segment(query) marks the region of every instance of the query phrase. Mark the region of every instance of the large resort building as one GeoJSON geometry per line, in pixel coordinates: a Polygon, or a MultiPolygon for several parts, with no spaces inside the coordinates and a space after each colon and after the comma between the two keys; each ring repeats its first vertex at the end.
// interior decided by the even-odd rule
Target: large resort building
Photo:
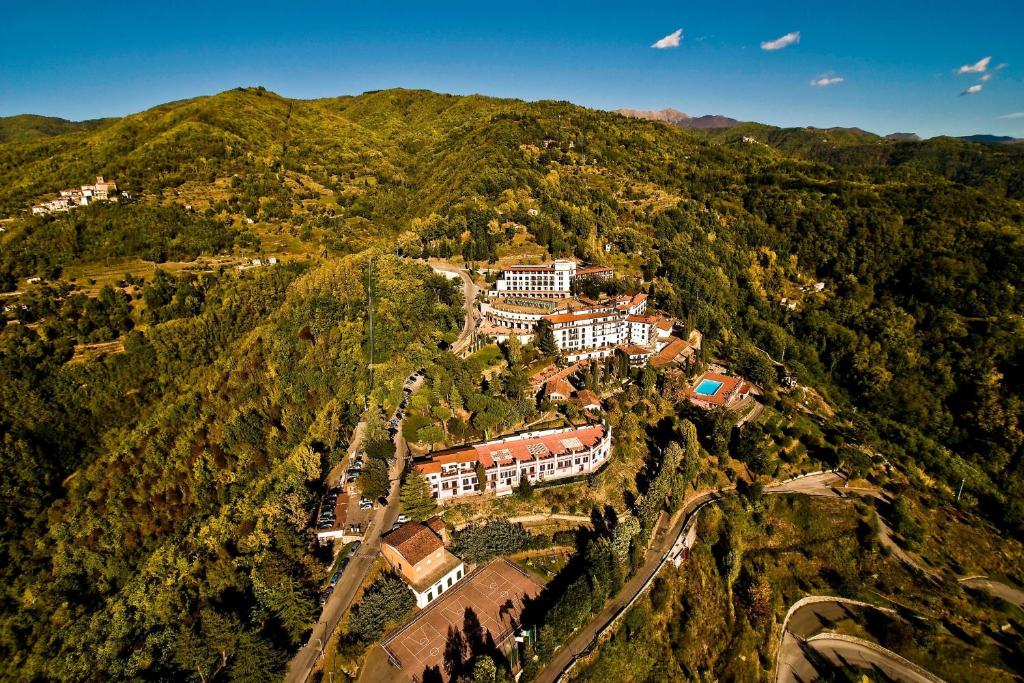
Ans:
{"type": "Polygon", "coordinates": [[[664,316],[648,314],[647,295],[641,292],[633,295],[606,297],[597,300],[572,295],[572,282],[579,277],[613,278],[611,268],[597,266],[581,267],[572,261],[556,261],[549,265],[512,266],[503,270],[479,308],[485,323],[481,331],[501,342],[515,335],[523,342],[531,340],[542,320],[550,324],[557,347],[568,362],[609,357],[618,352],[626,355],[632,367],[642,367],[675,341],[692,348],[682,348],[677,344],[671,348],[679,351],[672,358],[692,358],[695,350],[690,342],[674,336],[677,324],[664,316]]]}
{"type": "Polygon", "coordinates": [[[493,441],[469,445],[438,452],[415,465],[416,470],[428,480],[433,496],[441,501],[488,492],[501,496],[510,494],[524,480],[534,483],[576,476],[598,470],[606,461],[611,451],[611,428],[604,423],[580,428],[563,428],[521,433],[493,441]],[[478,469],[484,476],[483,486],[478,478],[478,469]]]}
{"type": "Polygon", "coordinates": [[[516,265],[504,268],[489,295],[496,296],[512,294],[537,298],[566,298],[571,296],[573,281],[579,277],[596,277],[610,279],[613,272],[611,268],[598,266],[586,267],[579,267],[575,261],[567,260],[557,260],[553,263],[544,265],[516,265]]]}

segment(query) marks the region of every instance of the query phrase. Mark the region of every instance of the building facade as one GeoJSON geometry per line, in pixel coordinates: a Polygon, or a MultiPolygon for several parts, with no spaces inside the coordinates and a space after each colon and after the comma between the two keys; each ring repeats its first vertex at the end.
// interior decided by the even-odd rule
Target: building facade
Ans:
{"type": "Polygon", "coordinates": [[[539,298],[567,298],[571,296],[572,281],[578,277],[609,279],[613,276],[612,268],[601,266],[580,267],[574,260],[557,260],[550,264],[536,265],[514,265],[503,269],[489,294],[493,296],[518,295],[539,298]]]}
{"type": "Polygon", "coordinates": [[[491,491],[499,496],[511,494],[523,479],[533,483],[576,476],[598,470],[607,460],[611,451],[611,428],[603,423],[580,428],[563,428],[521,433],[493,441],[455,448],[439,452],[414,467],[426,478],[436,499],[441,501],[491,491]],[[480,482],[477,474],[483,474],[484,482],[480,482]]]}
{"type": "Polygon", "coordinates": [[[446,549],[446,534],[444,522],[439,517],[434,517],[423,523],[409,522],[381,537],[381,553],[389,563],[403,578],[414,594],[418,608],[422,608],[440,596],[465,576],[466,570],[464,562],[446,549]]]}

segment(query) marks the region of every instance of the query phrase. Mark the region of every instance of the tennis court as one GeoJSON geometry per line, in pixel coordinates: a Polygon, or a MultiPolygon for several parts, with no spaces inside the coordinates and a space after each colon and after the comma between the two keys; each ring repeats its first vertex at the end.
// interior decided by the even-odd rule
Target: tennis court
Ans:
{"type": "Polygon", "coordinates": [[[498,647],[502,648],[518,624],[525,598],[535,598],[542,588],[521,569],[504,559],[497,559],[471,573],[419,613],[407,624],[386,639],[382,644],[393,664],[399,667],[412,680],[420,679],[425,670],[435,667],[444,675],[444,653],[450,627],[460,632],[465,625],[468,609],[477,618],[484,634],[488,633],[498,647]]]}

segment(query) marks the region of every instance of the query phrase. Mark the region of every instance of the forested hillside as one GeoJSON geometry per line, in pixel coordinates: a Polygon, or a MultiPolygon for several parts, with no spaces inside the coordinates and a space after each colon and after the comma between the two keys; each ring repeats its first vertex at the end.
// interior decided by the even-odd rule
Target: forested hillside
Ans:
{"type": "MultiPolygon", "coordinates": [[[[946,138],[920,141],[882,139],[860,131],[776,129],[751,123],[719,131],[692,131],[556,102],[536,103],[399,90],[312,101],[290,100],[260,89],[240,89],[87,125],[0,121],[0,212],[11,218],[0,235],[0,289],[16,292],[9,326],[0,331],[0,499],[5,520],[0,545],[0,650],[6,679],[98,680],[204,678],[229,668],[232,680],[257,680],[284,667],[285,654],[302,640],[315,610],[315,590],[305,534],[324,470],[342,449],[367,397],[366,264],[370,253],[489,262],[526,255],[569,256],[612,265],[624,275],[642,276],[657,307],[702,329],[710,355],[740,363],[767,352],[837,406],[848,429],[841,437],[880,452],[941,498],[952,498],[963,481],[963,501],[1011,533],[1024,536],[1024,147],[983,145],[946,138]],[[65,272],[114,257],[187,262],[202,256],[276,254],[285,243],[290,263],[259,271],[157,277],[122,302],[123,286],[100,296],[95,304],[75,303],[65,272]],[[56,216],[28,217],[29,204],[100,174],[115,180],[133,199],[117,205],[96,205],[56,216]],[[76,343],[122,339],[124,352],[72,363],[76,343]],[[43,292],[26,282],[44,277],[43,292]]],[[[462,300],[454,286],[407,258],[376,258],[378,402],[394,401],[401,379],[457,336],[462,300]]],[[[761,363],[745,362],[753,379],[768,386],[779,379],[761,363]]],[[[843,451],[825,449],[819,457],[838,464],[843,451]]]]}

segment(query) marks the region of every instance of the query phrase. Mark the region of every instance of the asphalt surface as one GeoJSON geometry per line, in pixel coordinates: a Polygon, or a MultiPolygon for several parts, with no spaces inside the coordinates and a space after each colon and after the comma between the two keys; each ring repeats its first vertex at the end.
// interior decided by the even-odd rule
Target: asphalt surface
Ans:
{"type": "Polygon", "coordinates": [[[465,316],[465,320],[462,331],[452,346],[452,352],[459,353],[466,349],[471,341],[478,322],[476,310],[476,297],[478,289],[466,269],[457,267],[435,259],[427,261],[431,268],[436,272],[457,273],[463,281],[465,316]]]}
{"type": "MultiPolygon", "coordinates": [[[[569,643],[561,647],[535,680],[539,683],[555,683],[570,665],[577,654],[583,652],[598,634],[602,632],[615,617],[620,609],[629,603],[643,588],[651,577],[659,571],[669,558],[670,551],[676,544],[689,518],[705,503],[728,494],[730,490],[716,490],[701,494],[687,501],[683,508],[683,512],[669,529],[659,528],[648,552],[646,562],[630,579],[613,599],[579,631],[569,643]]],[[[774,493],[802,492],[808,489],[819,489],[836,480],[838,476],[830,472],[813,475],[789,482],[783,482],[765,490],[774,493]]]]}
{"type": "Polygon", "coordinates": [[[979,588],[1019,607],[1024,608],[1024,591],[1010,586],[1001,582],[990,579],[986,577],[971,577],[959,580],[962,585],[974,588],[979,588]]]}
{"type": "MultiPolygon", "coordinates": [[[[874,647],[868,642],[856,642],[857,639],[842,638],[831,634],[821,634],[805,644],[838,667],[854,667],[863,669],[880,671],[888,678],[894,681],[903,681],[909,683],[935,683],[942,680],[920,669],[901,657],[883,648],[874,647]]],[[[797,681],[809,681],[815,679],[801,676],[797,681]]]]}
{"type": "MultiPolygon", "coordinates": [[[[380,551],[380,535],[391,529],[399,513],[399,499],[400,481],[408,448],[399,429],[395,437],[396,455],[390,470],[391,483],[386,506],[376,508],[366,529],[361,547],[347,564],[307,642],[292,659],[285,677],[286,683],[302,683],[307,680],[315,667],[329,638],[351,605],[368,572],[376,561],[380,551]]],[[[363,431],[358,425],[350,449],[350,454],[358,449],[363,431]]],[[[414,391],[422,382],[421,376],[409,385],[414,391]]]]}

